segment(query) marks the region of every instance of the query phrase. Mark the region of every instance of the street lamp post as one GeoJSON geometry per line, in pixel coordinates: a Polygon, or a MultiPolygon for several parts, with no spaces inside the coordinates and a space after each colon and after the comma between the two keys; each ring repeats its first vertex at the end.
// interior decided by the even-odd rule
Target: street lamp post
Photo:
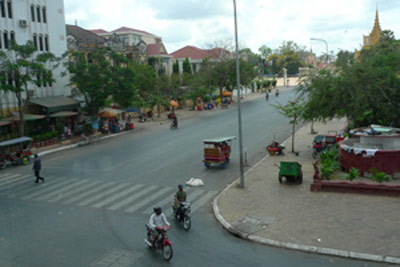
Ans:
{"type": "Polygon", "coordinates": [[[329,63],[329,58],[328,49],[328,45],[327,41],[323,40],[325,39],[314,38],[310,38],[310,40],[321,41],[325,43],[326,47],[326,63],[329,63]]]}
{"type": "Polygon", "coordinates": [[[236,9],[236,2],[237,1],[233,0],[234,8],[235,35],[236,51],[236,65],[237,87],[237,91],[238,113],[238,126],[239,146],[240,168],[240,187],[244,189],[244,175],[243,156],[243,152],[242,131],[241,118],[240,97],[240,76],[239,63],[238,42],[237,18],[236,9]]]}

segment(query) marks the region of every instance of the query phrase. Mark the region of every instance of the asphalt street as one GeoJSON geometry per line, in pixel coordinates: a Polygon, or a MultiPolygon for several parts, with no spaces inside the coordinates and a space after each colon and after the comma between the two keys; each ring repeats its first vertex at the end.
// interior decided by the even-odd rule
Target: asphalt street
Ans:
{"type": "MultiPolygon", "coordinates": [[[[227,169],[221,169],[217,166],[208,169],[203,166],[203,139],[216,137],[237,135],[237,109],[233,107],[216,113],[203,112],[198,116],[181,122],[178,130],[170,130],[167,123],[155,128],[138,131],[82,147],[42,157],[43,175],[47,181],[43,184],[34,184],[31,166],[10,168],[0,172],[0,266],[222,266],[379,266],[369,263],[303,253],[262,246],[238,239],[224,231],[212,216],[211,203],[213,197],[227,185],[237,178],[239,173],[238,141],[233,141],[231,161],[227,169]],[[160,252],[150,251],[143,241],[145,237],[145,225],[154,205],[162,205],[173,226],[169,233],[174,249],[174,256],[169,264],[163,260],[160,252]],[[179,183],[183,183],[192,177],[204,179],[205,187],[188,188],[188,198],[192,202],[193,220],[192,227],[188,233],[171,218],[170,203],[179,183]]],[[[274,96],[268,102],[261,98],[243,103],[242,110],[244,147],[248,156],[247,160],[250,166],[266,155],[266,147],[272,140],[283,141],[290,136],[291,130],[288,119],[277,112],[271,104],[276,101],[274,96]]],[[[277,100],[285,103],[294,96],[292,91],[282,93],[277,100]]]]}

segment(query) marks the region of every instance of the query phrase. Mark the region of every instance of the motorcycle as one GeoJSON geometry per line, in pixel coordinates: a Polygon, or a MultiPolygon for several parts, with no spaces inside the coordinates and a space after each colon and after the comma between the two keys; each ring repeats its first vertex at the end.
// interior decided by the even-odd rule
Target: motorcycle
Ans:
{"type": "Polygon", "coordinates": [[[159,233],[158,236],[154,234],[154,230],[147,224],[146,225],[147,233],[147,237],[144,241],[149,247],[150,248],[154,250],[157,249],[161,249],[163,254],[163,258],[167,261],[168,261],[172,258],[173,254],[172,243],[168,238],[166,233],[171,227],[172,226],[156,227],[155,230],[159,233]],[[157,240],[153,239],[157,238],[157,240]]]}
{"type": "Polygon", "coordinates": [[[178,123],[176,119],[173,119],[173,120],[170,127],[171,130],[176,129],[178,129],[178,123]]]}
{"type": "Polygon", "coordinates": [[[186,231],[188,231],[191,227],[191,217],[190,215],[191,211],[190,202],[183,202],[179,205],[181,206],[177,209],[173,204],[174,216],[175,214],[175,220],[180,223],[183,222],[183,226],[186,231]]]}
{"type": "Polygon", "coordinates": [[[142,113],[140,114],[139,115],[139,121],[142,123],[146,122],[147,118],[146,119],[146,114],[142,113]]]}
{"type": "Polygon", "coordinates": [[[268,151],[271,156],[278,155],[284,155],[284,151],[282,151],[286,148],[284,146],[277,142],[273,141],[270,145],[267,146],[266,150],[268,151]]]}

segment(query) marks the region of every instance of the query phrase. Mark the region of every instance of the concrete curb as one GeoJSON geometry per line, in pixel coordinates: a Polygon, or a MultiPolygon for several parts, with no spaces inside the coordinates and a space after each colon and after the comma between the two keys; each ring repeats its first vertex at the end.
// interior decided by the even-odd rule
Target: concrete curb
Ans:
{"type": "MultiPolygon", "coordinates": [[[[238,178],[230,184],[224,189],[214,198],[213,203],[213,207],[214,215],[217,220],[227,231],[233,235],[246,240],[251,241],[265,245],[274,246],[280,248],[297,250],[299,251],[324,255],[341,257],[353,259],[395,264],[400,264],[400,258],[394,257],[347,251],[328,248],[319,247],[290,243],[282,242],[270,239],[265,238],[255,235],[247,234],[234,228],[229,222],[224,219],[219,210],[218,203],[220,196],[222,195],[235,184],[237,184],[240,178],[238,178]]],[[[269,155],[267,155],[259,161],[248,170],[245,172],[245,176],[249,173],[256,167],[269,157],[269,155]]],[[[291,137],[285,140],[282,144],[285,144],[291,137]]],[[[308,126],[308,124],[300,128],[298,131],[302,128],[308,126]]]]}

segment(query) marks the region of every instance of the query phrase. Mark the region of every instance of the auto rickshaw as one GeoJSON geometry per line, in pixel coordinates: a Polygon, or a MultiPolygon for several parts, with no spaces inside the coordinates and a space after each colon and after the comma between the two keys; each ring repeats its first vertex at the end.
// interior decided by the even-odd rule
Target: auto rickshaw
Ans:
{"type": "Polygon", "coordinates": [[[206,139],[203,141],[204,145],[204,160],[203,160],[205,167],[209,168],[212,163],[219,164],[222,169],[226,168],[227,164],[229,163],[231,150],[230,142],[236,138],[234,135],[230,137],[224,137],[212,139],[206,139]]]}
{"type": "Polygon", "coordinates": [[[30,146],[32,138],[28,137],[21,137],[14,139],[0,142],[0,168],[3,169],[10,165],[25,165],[29,164],[30,159],[33,156],[31,150],[30,146]]]}

